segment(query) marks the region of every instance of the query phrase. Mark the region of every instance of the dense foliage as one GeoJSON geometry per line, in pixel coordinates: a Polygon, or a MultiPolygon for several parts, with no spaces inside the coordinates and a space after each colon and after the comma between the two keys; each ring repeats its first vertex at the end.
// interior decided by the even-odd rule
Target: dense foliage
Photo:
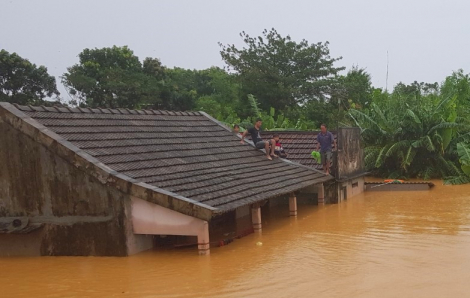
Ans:
{"type": "MultiPolygon", "coordinates": [[[[78,63],[68,68],[61,78],[72,100],[65,103],[71,106],[177,110],[200,110],[229,125],[239,124],[242,130],[249,127],[258,118],[263,119],[263,130],[317,130],[323,122],[331,129],[341,126],[357,126],[361,128],[367,169],[379,176],[393,178],[443,178],[448,183],[456,184],[470,182],[470,76],[459,69],[441,82],[397,84],[391,93],[372,86],[370,74],[356,65],[342,75],[341,57],[335,58],[330,57],[328,42],[310,43],[305,40],[297,42],[273,29],[263,31],[261,36],[253,37],[244,32],[240,34],[245,46],[241,48],[231,45],[221,45],[220,55],[226,64],[226,69],[216,67],[200,70],[164,66],[158,58],[148,57],[142,60],[129,48],[115,46],[107,48],[84,49],[79,55],[78,63]]],[[[0,100],[23,104],[52,104],[50,99],[56,100],[59,94],[55,84],[55,78],[47,74],[45,66],[38,67],[14,53],[1,50],[0,55],[0,100]]]]}
{"type": "Polygon", "coordinates": [[[342,58],[330,58],[329,53],[328,42],[324,43],[310,44],[304,39],[298,43],[292,40],[290,36],[283,37],[275,30],[263,30],[263,36],[253,37],[244,32],[240,34],[247,47],[240,49],[233,45],[222,46],[221,55],[229,68],[239,74],[238,78],[244,94],[253,94],[259,99],[261,107],[265,109],[272,107],[283,110],[287,107],[305,103],[315,100],[326,99],[330,97],[337,83],[337,74],[345,67],[335,67],[334,63],[342,58]]]}
{"type": "Polygon", "coordinates": [[[459,167],[459,160],[463,163],[468,159],[459,156],[466,144],[470,139],[470,123],[464,112],[468,107],[470,97],[463,98],[461,92],[468,89],[451,88],[446,81],[441,89],[438,85],[417,84],[416,82],[408,86],[401,84],[390,94],[381,92],[375,93],[371,105],[364,110],[350,109],[349,114],[355,124],[361,128],[365,147],[365,161],[367,169],[378,175],[390,178],[399,178],[420,177],[424,179],[439,178],[445,178],[447,183],[463,183],[469,180],[463,168],[459,167]],[[444,86],[454,91],[443,92],[444,86]]]}
{"type": "Polygon", "coordinates": [[[47,69],[44,65],[39,67],[15,53],[10,53],[2,49],[0,52],[0,101],[3,101],[20,104],[45,104],[44,99],[47,97],[55,99],[59,96],[59,91],[57,90],[55,78],[47,73],[47,69]]]}
{"type": "Polygon", "coordinates": [[[115,46],[111,48],[95,49],[85,49],[79,55],[79,63],[73,66],[68,68],[68,72],[63,75],[62,80],[63,84],[68,88],[69,92],[75,99],[74,103],[83,106],[97,107],[126,108],[138,108],[142,104],[149,102],[160,102],[159,93],[160,89],[159,78],[163,75],[159,73],[163,70],[158,68],[159,61],[154,61],[147,58],[144,65],[140,62],[138,57],[134,55],[132,51],[126,47],[117,47],[115,46]]]}

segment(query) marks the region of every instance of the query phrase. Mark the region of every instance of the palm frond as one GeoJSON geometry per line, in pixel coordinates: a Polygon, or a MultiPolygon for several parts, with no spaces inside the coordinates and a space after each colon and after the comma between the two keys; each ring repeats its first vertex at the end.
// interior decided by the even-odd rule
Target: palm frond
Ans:
{"type": "Polygon", "coordinates": [[[470,143],[464,143],[462,142],[457,144],[457,151],[459,156],[460,162],[464,165],[470,165],[470,143]]]}
{"type": "Polygon", "coordinates": [[[435,151],[435,148],[432,142],[432,141],[428,135],[425,136],[420,138],[419,140],[415,141],[411,144],[414,148],[418,148],[422,147],[431,152],[435,151]]]}
{"type": "Polygon", "coordinates": [[[428,165],[423,172],[423,179],[425,180],[429,180],[433,178],[433,177],[437,177],[439,176],[437,172],[438,172],[436,168],[434,166],[430,165],[428,165]]]}
{"type": "Polygon", "coordinates": [[[427,133],[430,134],[439,129],[447,129],[466,130],[466,131],[470,130],[470,125],[461,123],[449,122],[442,122],[430,128],[427,133]]]}
{"type": "Polygon", "coordinates": [[[455,120],[456,124],[457,123],[469,124],[470,126],[470,119],[466,117],[457,117],[455,120]]]}
{"type": "Polygon", "coordinates": [[[370,146],[372,147],[366,147],[364,150],[364,164],[366,168],[366,169],[370,170],[374,168],[375,166],[376,161],[381,149],[382,148],[373,146],[375,147],[370,146]]]}
{"type": "Polygon", "coordinates": [[[259,104],[256,99],[252,94],[248,94],[248,100],[250,104],[252,111],[253,115],[256,117],[261,117],[261,112],[259,108],[259,104]]]}
{"type": "Polygon", "coordinates": [[[359,122],[351,113],[352,110],[353,112],[353,109],[351,109],[348,113],[349,117],[352,118],[356,126],[360,128],[361,129],[361,133],[364,129],[359,122]]]}
{"type": "Polygon", "coordinates": [[[380,167],[381,167],[385,160],[386,156],[386,152],[389,150],[390,146],[391,145],[385,145],[380,151],[378,155],[376,160],[375,167],[379,168],[380,167]]]}
{"type": "Polygon", "coordinates": [[[380,108],[374,103],[372,103],[371,106],[374,111],[377,115],[380,121],[380,124],[382,124],[381,128],[384,130],[388,131],[389,125],[387,118],[385,116],[380,108]]]}
{"type": "Polygon", "coordinates": [[[371,152],[377,152],[381,150],[382,148],[382,146],[369,146],[364,148],[364,153],[367,154],[371,152]]]}
{"type": "MultiPolygon", "coordinates": [[[[451,169],[450,172],[455,174],[456,175],[461,174],[462,171],[455,165],[452,161],[446,160],[449,167],[451,169]]],[[[467,172],[466,174],[469,176],[470,176],[467,172]]]]}
{"type": "Polygon", "coordinates": [[[398,171],[394,171],[390,173],[389,173],[387,177],[389,179],[408,179],[408,177],[404,175],[403,174],[402,172],[398,171]]]}
{"type": "Polygon", "coordinates": [[[391,156],[399,151],[404,149],[410,147],[411,143],[411,141],[407,140],[403,140],[398,142],[397,142],[390,146],[390,147],[384,156],[389,157],[391,156]]]}
{"type": "Polygon", "coordinates": [[[407,170],[407,167],[409,167],[413,161],[414,158],[416,154],[416,150],[413,150],[413,146],[409,146],[409,147],[405,156],[402,163],[402,168],[406,170],[407,170]]]}
{"type": "Polygon", "coordinates": [[[422,123],[418,116],[411,110],[410,109],[406,109],[405,114],[405,116],[407,116],[413,120],[415,124],[420,124],[422,123]]]}
{"type": "Polygon", "coordinates": [[[348,113],[358,126],[359,127],[363,130],[367,127],[371,127],[378,130],[382,133],[386,133],[376,121],[374,120],[368,115],[358,110],[353,109],[349,109],[348,113]]]}
{"type": "Polygon", "coordinates": [[[432,116],[433,116],[439,112],[440,112],[441,109],[445,107],[448,102],[452,100],[455,100],[456,96],[456,95],[452,97],[450,96],[445,97],[442,99],[440,101],[434,109],[431,115],[432,116]]]}
{"type": "Polygon", "coordinates": [[[457,152],[459,156],[459,163],[460,161],[462,171],[468,176],[470,177],[470,143],[463,143],[463,142],[457,144],[457,152]]]}
{"type": "Polygon", "coordinates": [[[470,177],[463,175],[459,175],[461,176],[453,176],[445,177],[444,180],[444,184],[447,185],[457,185],[470,183],[470,177]]]}
{"type": "Polygon", "coordinates": [[[470,132],[466,132],[466,133],[461,134],[451,140],[450,145],[455,145],[461,142],[470,143],[470,132]]]}
{"type": "Polygon", "coordinates": [[[439,148],[439,152],[444,153],[444,142],[443,138],[439,133],[435,132],[432,136],[432,140],[435,147],[438,146],[439,148]]]}
{"type": "Polygon", "coordinates": [[[457,176],[462,174],[462,173],[451,161],[447,160],[441,155],[440,154],[436,160],[436,163],[438,167],[438,169],[441,173],[443,177],[448,176],[457,176]]]}

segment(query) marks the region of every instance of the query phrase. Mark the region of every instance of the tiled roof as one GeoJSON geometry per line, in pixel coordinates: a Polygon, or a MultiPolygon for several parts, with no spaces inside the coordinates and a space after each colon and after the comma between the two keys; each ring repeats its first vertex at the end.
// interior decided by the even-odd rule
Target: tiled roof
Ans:
{"type": "Polygon", "coordinates": [[[248,145],[242,145],[237,137],[226,128],[203,112],[178,112],[147,110],[109,109],[63,108],[22,106],[14,105],[21,111],[113,170],[141,182],[152,185],[164,190],[214,208],[216,213],[232,210],[238,207],[301,189],[301,188],[326,181],[333,178],[312,169],[277,159],[272,161],[267,160],[264,154],[248,145]]]}
{"type": "MultiPolygon", "coordinates": [[[[288,155],[288,159],[294,162],[320,170],[322,166],[316,162],[316,160],[311,156],[311,152],[317,149],[317,135],[320,131],[265,131],[260,133],[263,139],[267,139],[272,138],[274,133],[279,134],[281,144],[288,155]]],[[[336,133],[332,132],[335,137],[336,139],[336,133]]]]}

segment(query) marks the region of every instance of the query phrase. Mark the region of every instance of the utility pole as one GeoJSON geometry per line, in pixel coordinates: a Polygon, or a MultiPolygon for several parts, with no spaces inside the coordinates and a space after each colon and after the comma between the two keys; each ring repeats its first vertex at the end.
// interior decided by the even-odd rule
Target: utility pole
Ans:
{"type": "Polygon", "coordinates": [[[388,80],[389,66],[389,62],[388,49],[387,51],[387,60],[386,75],[386,86],[385,91],[388,91],[388,80]]]}

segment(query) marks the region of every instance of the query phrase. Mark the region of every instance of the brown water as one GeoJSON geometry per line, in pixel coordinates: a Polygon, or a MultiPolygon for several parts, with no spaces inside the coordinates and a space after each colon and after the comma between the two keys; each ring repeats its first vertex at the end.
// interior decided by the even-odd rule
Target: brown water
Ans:
{"type": "Polygon", "coordinates": [[[470,186],[443,186],[438,182],[434,190],[422,192],[368,192],[339,205],[315,206],[299,206],[299,215],[297,219],[277,215],[265,220],[262,235],[253,234],[220,248],[212,248],[210,257],[198,256],[194,248],[166,251],[152,251],[126,258],[70,257],[16,258],[0,258],[0,297],[330,297],[470,297],[470,186]],[[263,246],[255,245],[260,240],[263,246]]]}

